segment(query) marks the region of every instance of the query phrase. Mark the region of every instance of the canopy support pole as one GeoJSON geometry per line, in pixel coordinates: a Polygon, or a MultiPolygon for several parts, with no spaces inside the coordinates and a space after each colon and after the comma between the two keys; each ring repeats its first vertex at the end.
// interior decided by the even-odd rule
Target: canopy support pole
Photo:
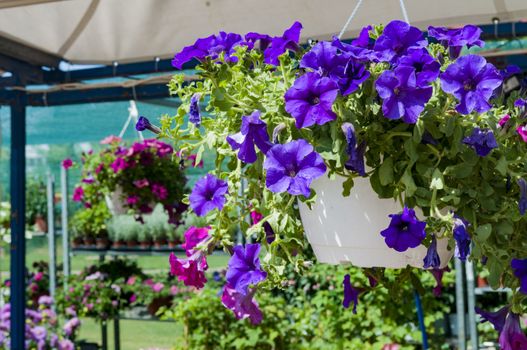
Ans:
{"type": "Polygon", "coordinates": [[[26,249],[25,240],[25,208],[26,204],[25,195],[26,159],[25,155],[26,137],[26,98],[25,93],[18,91],[14,91],[14,100],[11,105],[11,151],[10,174],[11,216],[11,264],[10,268],[11,274],[11,350],[25,349],[25,253],[26,249]]]}

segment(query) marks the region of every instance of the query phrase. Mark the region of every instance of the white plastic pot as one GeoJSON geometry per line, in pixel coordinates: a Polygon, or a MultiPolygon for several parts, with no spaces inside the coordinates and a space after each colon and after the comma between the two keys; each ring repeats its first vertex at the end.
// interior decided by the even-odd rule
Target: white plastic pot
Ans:
{"type": "MultiPolygon", "coordinates": [[[[428,249],[423,245],[403,252],[399,252],[387,246],[380,232],[389,226],[390,219],[387,215],[401,212],[402,208],[398,203],[391,199],[380,199],[371,187],[368,178],[355,178],[353,187],[349,197],[344,197],[342,193],[344,178],[339,176],[335,180],[331,180],[326,175],[312,182],[311,186],[318,194],[311,211],[306,204],[299,202],[299,209],[307,238],[312,247],[319,262],[333,264],[350,264],[361,267],[374,267],[403,268],[408,265],[419,268],[423,268],[423,260],[428,249]]],[[[445,267],[454,253],[447,248],[448,239],[440,239],[437,246],[437,250],[441,260],[441,267],[445,267]]]]}
{"type": "Polygon", "coordinates": [[[110,212],[113,216],[122,215],[126,214],[128,210],[126,204],[122,198],[123,194],[122,188],[118,185],[115,189],[115,191],[110,194],[105,196],[105,200],[108,208],[110,212]]]}

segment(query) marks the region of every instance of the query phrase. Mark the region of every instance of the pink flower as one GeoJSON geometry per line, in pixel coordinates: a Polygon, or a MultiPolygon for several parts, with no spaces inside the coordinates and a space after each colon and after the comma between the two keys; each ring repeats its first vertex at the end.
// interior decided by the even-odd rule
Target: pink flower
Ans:
{"type": "Polygon", "coordinates": [[[170,273],[174,276],[178,276],[178,280],[183,282],[186,286],[193,286],[199,289],[204,287],[207,280],[204,272],[208,267],[206,257],[199,252],[186,259],[180,259],[173,253],[171,253],[169,258],[170,268],[170,273]]]}
{"type": "Polygon", "coordinates": [[[135,195],[132,195],[127,198],[127,203],[128,205],[132,205],[137,204],[137,203],[139,199],[139,197],[135,195]]]}
{"type": "Polygon", "coordinates": [[[73,161],[71,159],[67,158],[62,161],[62,167],[67,170],[71,167],[73,166],[73,161]]]}
{"type": "Polygon", "coordinates": [[[39,272],[35,274],[34,279],[35,281],[39,281],[41,280],[43,276],[43,272],[39,272]]]}
{"type": "Polygon", "coordinates": [[[152,187],[152,191],[155,196],[159,199],[162,200],[166,199],[168,195],[168,191],[167,190],[163,185],[157,184],[153,184],[152,187]]]}
{"type": "Polygon", "coordinates": [[[127,285],[131,285],[135,284],[136,280],[136,277],[134,276],[130,276],[132,277],[129,277],[126,283],[127,285]]]}
{"type": "Polygon", "coordinates": [[[104,163],[100,163],[95,170],[95,173],[98,174],[102,171],[104,167],[104,163]]]}
{"type": "Polygon", "coordinates": [[[502,127],[503,128],[506,123],[510,120],[510,115],[506,114],[508,115],[505,115],[500,119],[498,123],[500,127],[502,127]]]}
{"type": "Polygon", "coordinates": [[[127,168],[128,164],[127,163],[123,158],[119,157],[109,166],[113,169],[114,173],[116,173],[127,168]]]}
{"type": "Polygon", "coordinates": [[[192,225],[184,234],[185,238],[185,242],[182,246],[186,251],[187,256],[191,257],[190,256],[194,254],[193,248],[210,236],[208,233],[210,228],[208,227],[199,228],[192,225]]]}
{"type": "Polygon", "coordinates": [[[130,303],[133,303],[137,300],[137,296],[134,294],[132,294],[129,300],[130,303]]]}
{"type": "Polygon", "coordinates": [[[82,187],[80,186],[79,186],[74,189],[73,197],[73,201],[78,202],[82,201],[84,196],[84,191],[82,187]]]}
{"type": "Polygon", "coordinates": [[[179,291],[178,287],[174,285],[170,287],[170,294],[173,296],[177,295],[179,291]]]}
{"type": "Polygon", "coordinates": [[[149,286],[153,286],[154,284],[153,280],[152,279],[148,279],[144,281],[144,284],[149,286]]]}
{"type": "Polygon", "coordinates": [[[121,138],[113,135],[111,135],[107,137],[100,141],[100,144],[106,144],[119,143],[123,140],[121,138]]]}
{"type": "Polygon", "coordinates": [[[527,142],[527,125],[523,125],[525,126],[518,126],[517,130],[516,128],[518,134],[519,134],[524,142],[527,142]]]}
{"type": "Polygon", "coordinates": [[[254,226],[255,225],[257,224],[262,220],[263,216],[263,215],[257,211],[254,210],[250,212],[250,215],[254,226]]]}
{"type": "Polygon", "coordinates": [[[140,180],[136,180],[132,183],[138,188],[142,188],[150,186],[149,185],[149,181],[146,179],[142,179],[140,180]]]}
{"type": "Polygon", "coordinates": [[[157,283],[156,283],[152,286],[151,287],[154,292],[158,293],[164,288],[164,284],[160,282],[159,282],[157,283]]]}

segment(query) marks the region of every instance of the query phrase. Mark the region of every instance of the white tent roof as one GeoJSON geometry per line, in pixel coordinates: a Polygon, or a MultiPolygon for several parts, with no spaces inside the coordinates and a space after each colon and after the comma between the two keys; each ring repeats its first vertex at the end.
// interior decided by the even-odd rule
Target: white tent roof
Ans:
{"type": "MultiPolygon", "coordinates": [[[[222,30],[243,33],[254,31],[275,35],[280,34],[297,19],[303,24],[302,39],[314,38],[318,39],[329,38],[339,32],[356,4],[356,0],[61,0],[0,0],[0,36],[66,59],[74,63],[101,63],[146,61],[156,57],[167,58],[196,39],[222,30]]],[[[405,0],[409,18],[413,25],[425,29],[429,25],[440,25],[453,26],[467,23],[480,24],[492,23],[492,17],[498,17],[501,22],[516,21],[527,17],[527,0],[405,0]]],[[[385,23],[393,19],[403,19],[398,0],[364,0],[344,37],[352,37],[365,25],[375,23],[385,23]]]]}

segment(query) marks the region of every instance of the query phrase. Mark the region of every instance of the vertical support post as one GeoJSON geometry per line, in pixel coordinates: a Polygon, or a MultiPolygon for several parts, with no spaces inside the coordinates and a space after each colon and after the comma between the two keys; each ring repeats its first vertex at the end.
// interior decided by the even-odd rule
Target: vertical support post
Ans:
{"type": "Polygon", "coordinates": [[[472,349],[479,349],[479,343],[478,336],[476,315],[475,308],[475,291],[474,270],[473,263],[467,260],[465,264],[465,269],[467,284],[467,295],[469,326],[470,338],[472,349]]]}
{"type": "Polygon", "coordinates": [[[422,346],[423,350],[428,350],[429,348],[428,341],[425,324],[424,319],[424,315],[421,301],[419,293],[415,290],[414,291],[414,297],[417,313],[419,326],[422,336],[422,346]]]}
{"type": "Polygon", "coordinates": [[[25,240],[25,181],[26,171],[25,167],[26,163],[25,155],[26,135],[26,98],[25,93],[18,91],[14,91],[14,100],[11,106],[11,150],[10,173],[11,215],[11,220],[10,224],[11,230],[11,265],[10,269],[11,279],[11,349],[25,349],[25,344],[25,258],[26,247],[25,240]]]}
{"type": "Polygon", "coordinates": [[[54,205],[54,178],[50,171],[48,171],[47,176],[47,194],[48,228],[48,240],[49,262],[49,288],[51,297],[55,298],[56,282],[56,238],[55,234],[54,205]]]}
{"type": "Polygon", "coordinates": [[[68,197],[68,177],[67,170],[61,166],[61,196],[62,194],[61,203],[61,227],[62,235],[63,257],[63,265],[64,285],[64,289],[67,289],[68,278],[71,272],[70,263],[69,239],[68,222],[68,197]]]}
{"type": "Polygon", "coordinates": [[[120,350],[120,330],[119,315],[117,315],[114,319],[114,346],[115,350],[120,350]]]}
{"type": "Polygon", "coordinates": [[[463,263],[459,259],[455,259],[456,281],[456,309],[457,317],[458,339],[458,350],[466,350],[466,332],[465,309],[464,292],[463,263]]]}
{"type": "Polygon", "coordinates": [[[108,321],[105,320],[101,321],[101,325],[102,341],[102,347],[101,345],[102,350],[108,350],[108,337],[107,326],[107,322],[108,321]]]}

